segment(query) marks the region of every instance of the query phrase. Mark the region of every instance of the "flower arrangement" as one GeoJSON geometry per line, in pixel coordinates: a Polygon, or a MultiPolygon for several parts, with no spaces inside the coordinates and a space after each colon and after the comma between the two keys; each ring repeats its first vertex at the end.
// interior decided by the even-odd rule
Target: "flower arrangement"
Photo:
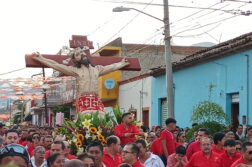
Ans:
{"type": "Polygon", "coordinates": [[[99,116],[98,112],[97,112],[93,114],[83,115],[79,114],[77,120],[72,121],[68,120],[64,120],[65,127],[61,128],[58,128],[57,132],[62,135],[65,136],[66,140],[69,141],[72,151],[73,154],[77,154],[83,152],[86,148],[86,147],[91,141],[95,141],[99,142],[103,145],[105,145],[107,141],[106,140],[107,136],[113,135],[113,128],[116,124],[116,122],[113,117],[106,113],[104,117],[99,116]]]}

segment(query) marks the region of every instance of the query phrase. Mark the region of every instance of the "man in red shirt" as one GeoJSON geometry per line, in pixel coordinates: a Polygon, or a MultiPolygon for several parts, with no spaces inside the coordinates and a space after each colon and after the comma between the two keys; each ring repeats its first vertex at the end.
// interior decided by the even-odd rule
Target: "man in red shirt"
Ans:
{"type": "Polygon", "coordinates": [[[136,144],[134,143],[129,143],[125,145],[122,151],[122,159],[123,163],[127,163],[131,165],[133,167],[144,167],[144,166],[138,159],[138,155],[140,151],[136,144]]]}
{"type": "Polygon", "coordinates": [[[121,144],[123,146],[128,143],[134,142],[136,139],[135,135],[140,135],[142,134],[138,128],[137,126],[132,124],[133,118],[131,113],[124,113],[122,116],[122,123],[116,126],[115,126],[114,130],[114,134],[120,138],[121,144]]]}
{"type": "Polygon", "coordinates": [[[197,152],[193,154],[189,161],[184,167],[218,167],[222,167],[221,159],[219,155],[219,154],[216,153],[212,151],[212,140],[209,138],[205,137],[201,139],[200,143],[201,149],[202,151],[197,152]]]}
{"type": "Polygon", "coordinates": [[[250,142],[244,142],[242,145],[242,157],[240,158],[231,165],[231,167],[237,167],[242,164],[249,165],[249,166],[252,165],[252,143],[250,142]]]}
{"type": "Polygon", "coordinates": [[[18,144],[19,144],[25,147],[27,144],[28,130],[26,129],[22,129],[21,132],[20,139],[19,137],[18,144]]]}
{"type": "Polygon", "coordinates": [[[222,167],[229,167],[237,160],[241,157],[241,154],[237,152],[236,151],[236,144],[235,140],[231,139],[227,139],[229,140],[226,140],[224,144],[224,148],[226,151],[220,155],[222,164],[222,167]]]}
{"type": "Polygon", "coordinates": [[[167,157],[172,154],[175,153],[175,141],[174,136],[172,132],[176,129],[176,120],[173,118],[167,118],[165,124],[166,122],[166,129],[163,130],[160,135],[161,145],[163,153],[163,155],[161,155],[161,158],[164,163],[165,167],[166,165],[167,157]]]}
{"type": "Polygon", "coordinates": [[[64,152],[65,158],[67,158],[69,160],[76,159],[76,156],[70,154],[71,148],[70,147],[70,143],[69,145],[68,141],[63,141],[63,142],[65,146],[64,152]]]}
{"type": "Polygon", "coordinates": [[[203,128],[200,128],[197,133],[197,140],[188,145],[186,155],[188,160],[190,160],[191,156],[196,152],[201,151],[201,149],[200,142],[201,138],[206,137],[208,137],[209,134],[207,129],[203,128]]]}
{"type": "Polygon", "coordinates": [[[121,151],[120,140],[117,136],[109,136],[107,139],[107,147],[104,151],[104,155],[102,161],[106,166],[107,167],[118,167],[118,165],[122,163],[122,158],[119,152],[121,151]]]}
{"type": "Polygon", "coordinates": [[[162,146],[161,148],[160,145],[161,147],[161,142],[160,138],[156,138],[153,142],[150,148],[150,152],[152,152],[154,154],[159,156],[163,154],[162,146]]]}
{"type": "Polygon", "coordinates": [[[212,146],[212,151],[213,151],[219,154],[225,153],[225,149],[223,148],[225,140],[225,134],[220,132],[216,132],[218,133],[215,133],[213,137],[214,143],[212,146]]]}

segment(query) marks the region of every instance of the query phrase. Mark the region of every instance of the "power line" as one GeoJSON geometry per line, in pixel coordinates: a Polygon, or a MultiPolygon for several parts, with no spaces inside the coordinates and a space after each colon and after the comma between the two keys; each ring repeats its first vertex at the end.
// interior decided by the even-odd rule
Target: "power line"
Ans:
{"type": "MultiPolygon", "coordinates": [[[[126,1],[119,1],[103,0],[92,0],[95,1],[102,2],[117,3],[130,4],[143,5],[158,6],[163,6],[163,4],[149,3],[140,2],[126,1]]],[[[204,7],[191,6],[177,5],[167,5],[170,7],[184,8],[195,9],[211,10],[217,11],[221,11],[229,13],[231,13],[234,11],[230,10],[223,10],[214,8],[204,7]]]]}
{"type": "MultiPolygon", "coordinates": [[[[203,9],[187,16],[173,22],[179,22],[188,18],[201,12],[204,11],[203,9]]],[[[215,4],[208,7],[209,8],[215,6],[221,2],[217,2],[219,3],[215,3],[215,4]]],[[[171,21],[170,25],[174,24],[172,22],[171,21]]]]}
{"type": "MultiPolygon", "coordinates": [[[[134,19],[139,16],[140,13],[137,13],[134,17],[121,28],[120,29],[118,32],[111,37],[110,37],[108,41],[107,39],[107,43],[106,41],[104,45],[106,45],[108,43],[117,35],[123,30],[132,22],[133,22],[134,19]]],[[[143,11],[148,5],[148,4],[142,9],[143,11]]],[[[153,1],[154,0],[151,0],[149,4],[153,1]]]]}
{"type": "MultiPolygon", "coordinates": [[[[203,20],[208,20],[212,18],[216,18],[216,16],[213,17],[205,19],[203,20]]],[[[246,4],[239,6],[238,8],[248,5],[246,4]]],[[[193,28],[194,28],[194,27],[200,25],[197,23],[198,24],[190,27],[193,28]]],[[[188,26],[188,25],[185,26],[181,28],[189,27],[188,26]]],[[[191,29],[186,29],[186,31],[187,31],[191,29]]],[[[218,15],[224,15],[222,14],[224,13],[220,14],[218,15]]],[[[197,27],[195,28],[197,29],[199,28],[197,27]]],[[[212,24],[211,22],[210,25],[212,24]]],[[[236,14],[235,16],[237,16],[236,14]]],[[[180,27],[179,29],[181,29],[180,27]]],[[[238,16],[239,16],[239,15],[238,14],[238,16]]],[[[199,18],[199,17],[198,16],[198,18],[199,18]]],[[[231,16],[231,18],[232,18],[232,17],[231,16]]],[[[225,19],[224,18],[224,20],[225,20],[225,19]]],[[[177,29],[178,29],[178,28],[177,27],[177,29]]],[[[177,34],[176,33],[176,35],[177,35],[177,34]]]]}
{"type": "Polygon", "coordinates": [[[20,71],[27,68],[24,68],[26,67],[14,70],[8,72],[2,73],[0,75],[4,75],[9,74],[15,72],[20,71]]]}
{"type": "Polygon", "coordinates": [[[230,17],[220,20],[219,20],[215,22],[209,23],[199,27],[185,30],[177,33],[171,36],[176,36],[177,35],[185,32],[194,30],[199,29],[203,27],[218,23],[223,22],[221,21],[225,21],[231,19],[238,16],[235,16],[237,15],[230,17]]]}
{"type": "Polygon", "coordinates": [[[239,2],[248,3],[252,3],[252,1],[251,0],[247,1],[235,0],[223,0],[226,1],[239,2]]]}

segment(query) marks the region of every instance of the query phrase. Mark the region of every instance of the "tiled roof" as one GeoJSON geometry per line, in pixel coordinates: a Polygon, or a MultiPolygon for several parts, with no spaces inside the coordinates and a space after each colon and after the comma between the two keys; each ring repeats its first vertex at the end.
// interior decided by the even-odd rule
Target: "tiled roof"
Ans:
{"type": "MultiPolygon", "coordinates": [[[[171,46],[171,49],[173,54],[190,55],[203,49],[206,49],[207,47],[190,46],[171,46]]],[[[157,49],[162,52],[166,51],[164,49],[164,45],[151,45],[147,44],[149,45],[143,44],[123,44],[123,45],[126,49],[127,50],[133,50],[139,48],[141,48],[141,51],[144,51],[153,50],[153,48],[157,49]]]]}
{"type": "Polygon", "coordinates": [[[149,76],[150,76],[150,72],[146,72],[146,73],[141,74],[127,79],[119,81],[119,83],[118,81],[119,85],[121,85],[131,82],[141,79],[145,78],[149,76]]]}
{"type": "MultiPolygon", "coordinates": [[[[221,57],[230,56],[231,54],[238,53],[245,50],[252,49],[252,32],[245,34],[235,38],[219,44],[212,47],[207,48],[190,55],[176,62],[173,62],[173,71],[177,71],[188,67],[202,63],[208,62],[210,61],[221,57]]],[[[152,71],[151,75],[157,76],[165,73],[165,66],[160,66],[155,68],[151,69],[152,71]]]]}
{"type": "Polygon", "coordinates": [[[201,63],[207,62],[221,57],[228,56],[234,53],[238,53],[242,51],[247,50],[252,48],[252,32],[250,33],[248,33],[235,38],[219,44],[209,48],[204,49],[191,55],[187,56],[183,59],[177,62],[174,62],[173,65],[175,71],[180,69],[184,68],[201,63]]]}

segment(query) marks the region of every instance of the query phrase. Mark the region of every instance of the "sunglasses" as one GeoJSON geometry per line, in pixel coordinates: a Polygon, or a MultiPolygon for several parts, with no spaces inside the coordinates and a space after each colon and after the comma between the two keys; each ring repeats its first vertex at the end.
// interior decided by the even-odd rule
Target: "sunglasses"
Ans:
{"type": "Polygon", "coordinates": [[[12,145],[8,145],[3,148],[0,149],[0,155],[1,157],[11,155],[13,156],[13,152],[15,154],[21,155],[24,158],[27,163],[31,162],[30,161],[30,158],[28,153],[26,149],[23,146],[15,144],[10,144],[12,145]]]}
{"type": "Polygon", "coordinates": [[[241,150],[241,148],[236,148],[236,150],[241,150]]]}

